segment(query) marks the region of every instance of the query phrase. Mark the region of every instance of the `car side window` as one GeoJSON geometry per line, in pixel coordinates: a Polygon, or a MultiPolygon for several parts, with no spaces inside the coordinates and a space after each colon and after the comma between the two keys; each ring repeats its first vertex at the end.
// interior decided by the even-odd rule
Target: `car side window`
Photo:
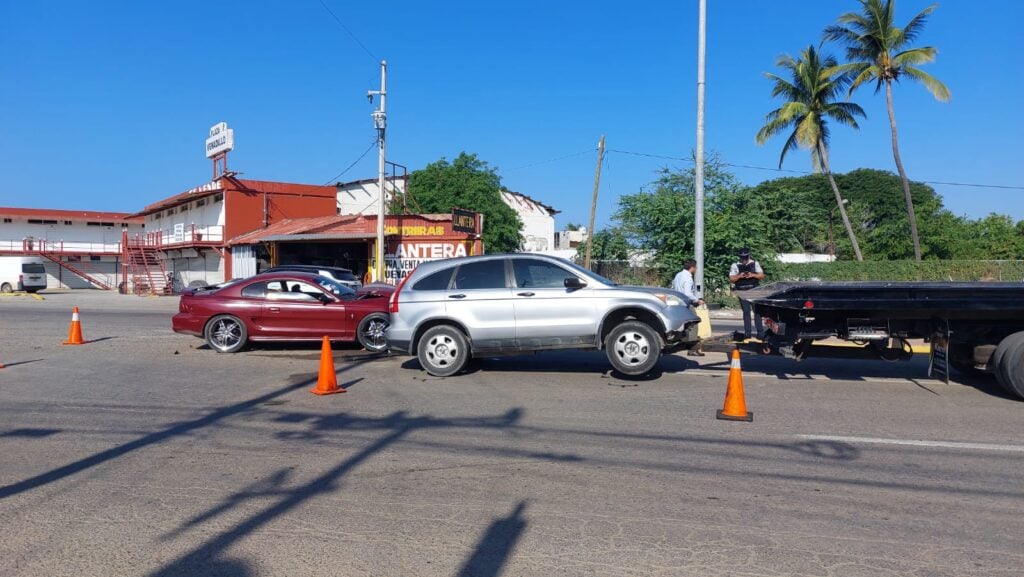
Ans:
{"type": "Polygon", "coordinates": [[[513,259],[513,269],[517,288],[564,288],[564,280],[575,275],[561,267],[544,261],[532,259],[513,259]]]}
{"type": "Polygon", "coordinates": [[[267,283],[263,282],[256,282],[245,287],[241,290],[241,294],[243,297],[254,298],[262,298],[266,296],[267,290],[267,283]]]}
{"type": "Polygon", "coordinates": [[[455,274],[454,289],[493,289],[506,287],[505,268],[505,260],[495,259],[468,263],[459,266],[455,274]]]}
{"type": "Polygon", "coordinates": [[[453,272],[453,268],[448,268],[429,275],[415,283],[413,290],[447,290],[449,286],[453,272]]]}

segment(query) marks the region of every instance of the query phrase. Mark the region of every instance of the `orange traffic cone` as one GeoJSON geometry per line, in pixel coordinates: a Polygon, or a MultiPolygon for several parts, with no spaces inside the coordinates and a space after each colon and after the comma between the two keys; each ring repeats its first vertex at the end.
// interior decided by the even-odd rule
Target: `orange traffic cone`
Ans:
{"type": "Polygon", "coordinates": [[[78,308],[76,305],[73,309],[72,319],[69,331],[68,340],[62,343],[65,345],[78,345],[85,344],[85,341],[83,340],[78,308]]]}
{"type": "Polygon", "coordinates": [[[733,348],[727,391],[723,408],[716,413],[717,419],[749,422],[753,420],[753,413],[747,411],[743,387],[739,348],[733,348]]]}
{"type": "Polygon", "coordinates": [[[327,395],[348,392],[338,386],[333,361],[329,338],[324,335],[323,340],[317,386],[315,389],[309,391],[318,395],[327,395]]]}

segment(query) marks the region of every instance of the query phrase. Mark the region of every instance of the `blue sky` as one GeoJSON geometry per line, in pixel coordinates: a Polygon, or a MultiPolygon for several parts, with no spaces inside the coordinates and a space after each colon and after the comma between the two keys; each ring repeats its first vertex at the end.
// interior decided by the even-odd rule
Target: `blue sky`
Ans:
{"type": "MultiPolygon", "coordinates": [[[[388,59],[389,159],[415,169],[466,150],[496,166],[507,188],[528,194],[561,210],[557,225],[588,220],[598,137],[604,133],[610,150],[686,158],[694,146],[697,2],[462,2],[325,2],[352,33],[345,32],[318,1],[20,2],[0,0],[0,206],[131,211],[208,181],[211,169],[202,144],[210,126],[224,120],[236,131],[229,165],[247,178],[321,184],[329,181],[368,149],[374,137],[366,91],[379,85],[378,58],[388,59]]],[[[903,160],[911,179],[1024,187],[1020,172],[1024,121],[1021,109],[1024,2],[951,0],[938,7],[919,43],[939,48],[938,60],[925,68],[952,88],[953,101],[939,104],[919,85],[907,82],[896,87],[895,102],[903,160]]],[[[772,70],[775,58],[818,42],[822,28],[858,4],[852,0],[709,0],[706,146],[733,164],[776,167],[781,139],[758,148],[753,137],[773,103],[763,73],[772,70]]],[[[867,89],[853,97],[869,114],[859,132],[834,126],[831,159],[837,173],[864,166],[894,171],[884,99],[867,89]]],[[[598,227],[610,220],[619,196],[641,190],[662,166],[681,167],[686,163],[614,152],[606,156],[598,207],[598,227]]],[[[1024,219],[1024,190],[934,185],[953,212],[977,218],[996,211],[1024,219]]],[[[372,151],[341,179],[375,178],[376,155],[372,151]]],[[[737,177],[750,185],[779,175],[770,171],[736,168],[737,177]]],[[[902,24],[929,3],[899,0],[898,21],[902,24]]],[[[786,170],[810,170],[808,154],[787,157],[786,170]]]]}

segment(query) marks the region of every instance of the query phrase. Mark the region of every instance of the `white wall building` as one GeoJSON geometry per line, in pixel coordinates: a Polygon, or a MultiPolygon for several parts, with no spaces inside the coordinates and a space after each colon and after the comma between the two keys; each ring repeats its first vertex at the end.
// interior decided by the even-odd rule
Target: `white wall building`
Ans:
{"type": "Polygon", "coordinates": [[[0,254],[14,255],[30,253],[43,255],[48,278],[48,288],[96,288],[85,276],[91,277],[110,287],[116,287],[121,273],[121,249],[122,233],[137,234],[145,231],[142,219],[132,217],[129,213],[0,207],[0,254]]]}
{"type": "Polygon", "coordinates": [[[589,237],[588,231],[585,227],[581,227],[577,230],[565,230],[557,232],[555,238],[555,249],[574,249],[580,245],[585,243],[589,237]]]}
{"type": "MultiPolygon", "coordinates": [[[[531,252],[551,250],[555,249],[554,216],[558,211],[521,193],[504,190],[500,193],[504,202],[516,211],[523,224],[522,234],[523,238],[522,251],[531,252]]],[[[483,226],[486,227],[486,220],[483,226]]]]}

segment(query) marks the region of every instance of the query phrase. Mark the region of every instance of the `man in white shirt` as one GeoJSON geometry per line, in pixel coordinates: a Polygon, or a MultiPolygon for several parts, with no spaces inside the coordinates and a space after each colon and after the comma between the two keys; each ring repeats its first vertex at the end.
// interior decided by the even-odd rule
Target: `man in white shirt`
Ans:
{"type": "MultiPolygon", "coordinates": [[[[690,259],[683,262],[683,269],[673,278],[672,289],[677,292],[682,294],[685,299],[688,306],[693,307],[704,305],[704,301],[697,294],[695,288],[694,275],[696,271],[696,260],[690,259]]],[[[689,352],[689,356],[705,356],[702,351],[700,341],[689,352]]]]}

